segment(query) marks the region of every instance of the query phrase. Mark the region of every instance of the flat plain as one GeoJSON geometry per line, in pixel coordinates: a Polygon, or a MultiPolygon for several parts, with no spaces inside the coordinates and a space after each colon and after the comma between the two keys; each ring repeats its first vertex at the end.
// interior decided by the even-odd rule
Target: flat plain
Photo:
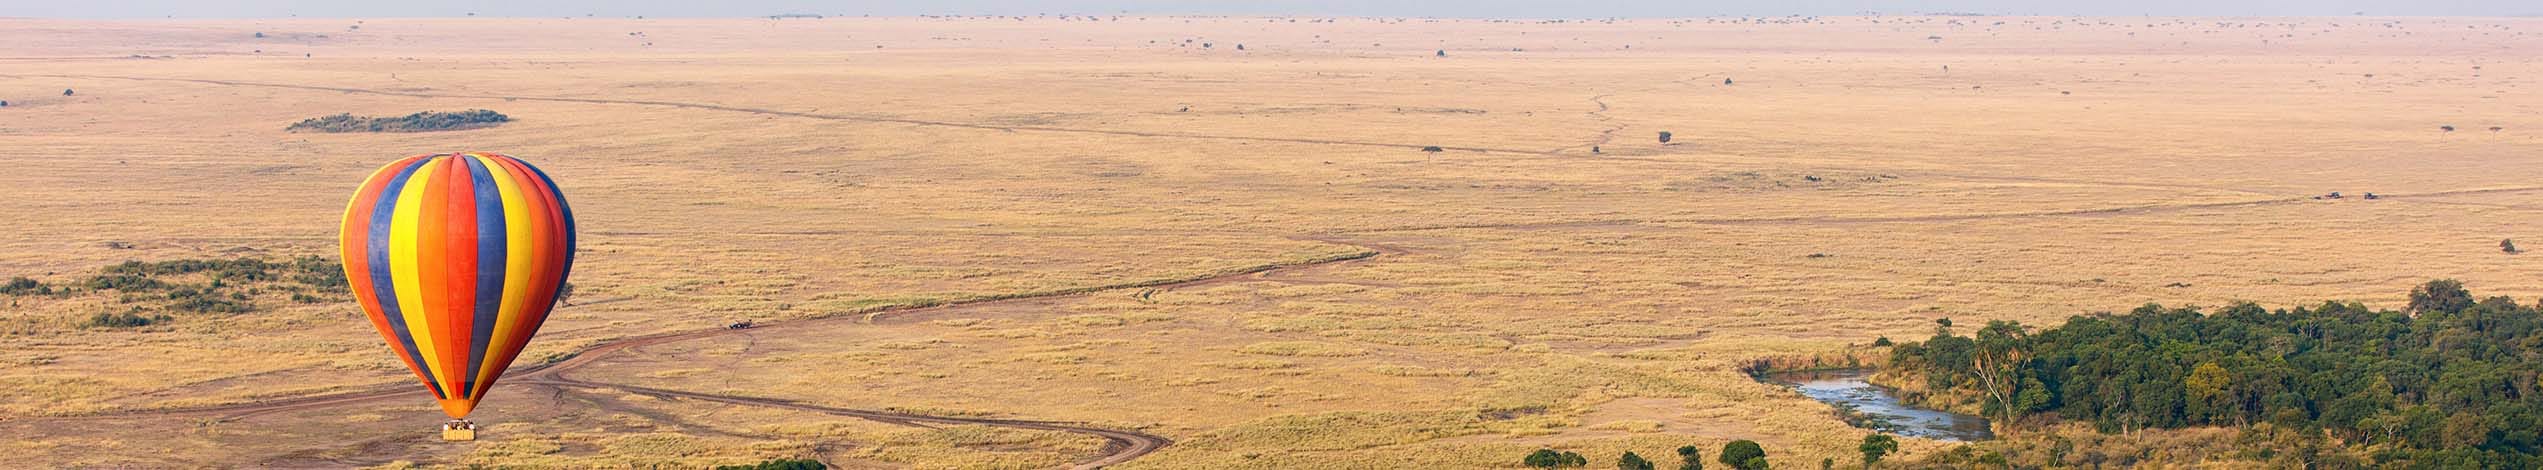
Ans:
{"type": "MultiPolygon", "coordinates": [[[[511,153],[555,175],[581,222],[576,291],[477,415],[484,440],[446,444],[428,432],[441,417],[350,302],[256,293],[248,313],[179,313],[151,326],[101,327],[88,320],[135,302],[109,293],[8,296],[0,326],[0,454],[57,467],[700,466],[808,456],[842,468],[1027,468],[1108,463],[1124,468],[1498,468],[1548,445],[1603,459],[1754,438],[1783,466],[1850,456],[1862,435],[1814,400],[1743,376],[1737,366],[1761,358],[1846,356],[1881,338],[1924,338],[1940,318],[2052,325],[2072,315],[2161,304],[2290,306],[2339,299],[2390,307],[2425,279],[2456,278],[2484,294],[2543,297],[2543,265],[2499,249],[2501,239],[2542,241],[2543,175],[2542,20],[2471,18],[2090,18],[1925,16],[1567,20],[1047,16],[1043,18],[0,20],[0,273],[64,286],[124,260],[333,257],[336,218],[360,177],[398,156],[472,150],[511,153]],[[306,117],[495,109],[513,122],[452,132],[324,134],[285,131],[306,117]]],[[[1910,457],[1950,445],[1909,439],[1910,457]]]]}

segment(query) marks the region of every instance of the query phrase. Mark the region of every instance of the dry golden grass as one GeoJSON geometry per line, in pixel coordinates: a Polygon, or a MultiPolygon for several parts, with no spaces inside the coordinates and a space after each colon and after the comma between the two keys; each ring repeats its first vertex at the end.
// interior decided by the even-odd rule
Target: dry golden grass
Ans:
{"type": "MultiPolygon", "coordinates": [[[[2538,19],[1829,18],[1810,24],[1649,20],[1563,23],[1150,17],[1102,21],[939,19],[711,20],[517,19],[278,20],[92,22],[0,19],[0,266],[0,275],[62,280],[120,260],[332,254],[334,222],[355,180],[404,154],[478,149],[520,155],[559,178],[583,225],[576,306],[560,310],[524,358],[555,356],[615,338],[712,327],[734,320],[844,319],[638,348],[574,372],[582,380],[933,414],[1084,422],[1157,434],[1178,442],[1126,468],[1509,467],[1541,445],[1580,451],[1602,467],[1623,451],[1674,458],[1673,448],[1755,438],[1784,466],[1852,459],[1856,431],[1807,398],[1739,375],[1744,360],[1838,353],[1878,337],[1921,338],[1937,318],[2043,321],[2143,304],[2359,300],[2387,306],[2424,278],[2459,277],[2480,291],[2534,298],[2543,267],[2495,249],[2498,238],[2538,238],[2523,221],[2543,208],[2537,148],[2538,19]],[[492,108],[517,120],[488,130],[408,134],[291,134],[284,127],[305,117],[492,108]],[[1370,250],[1378,257],[1158,290],[1128,289],[861,318],[877,309],[1208,277],[1268,264],[1347,257],[1370,250]]],[[[144,418],[0,422],[9,454],[61,466],[295,465],[693,466],[812,455],[846,467],[1046,468],[1096,453],[1101,441],[1079,435],[976,427],[921,429],[802,413],[588,390],[506,387],[478,414],[489,439],[464,445],[422,440],[436,416],[422,398],[215,422],[144,418]]],[[[408,381],[350,304],[296,306],[134,332],[74,328],[104,300],[10,300],[0,324],[27,325],[0,340],[0,415],[10,418],[251,401],[408,381]]],[[[1911,439],[1910,456],[1945,447],[1911,439]]]]}

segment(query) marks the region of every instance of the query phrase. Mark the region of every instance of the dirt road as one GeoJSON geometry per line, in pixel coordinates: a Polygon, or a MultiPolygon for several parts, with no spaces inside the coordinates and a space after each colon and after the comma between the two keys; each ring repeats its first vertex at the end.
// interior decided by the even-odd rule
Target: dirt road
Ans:
{"type": "MultiPolygon", "coordinates": [[[[1279,270],[1363,260],[1387,253],[1387,248],[1323,239],[1315,240],[1358,247],[1364,251],[1353,254],[1235,268],[1193,278],[1143,281],[1053,291],[991,299],[951,302],[934,306],[889,308],[863,315],[844,315],[804,320],[762,323],[746,330],[718,328],[656,334],[607,341],[578,352],[565,360],[518,369],[503,381],[509,384],[613,390],[662,398],[698,400],[728,404],[796,410],[910,426],[941,425],[977,425],[1075,433],[1105,439],[1101,452],[1071,465],[1072,469],[1094,469],[1127,462],[1172,444],[1170,439],[1140,432],[1099,428],[1060,422],[1008,419],[954,417],[812,405],[783,399],[721,395],[579,380],[566,374],[635,348],[770,329],[799,328],[823,323],[869,321],[881,314],[954,309],[1125,289],[1195,286],[1246,278],[1279,270]]],[[[391,400],[421,399],[411,384],[401,383],[360,391],[215,406],[64,417],[31,418],[23,421],[93,420],[138,417],[207,417],[217,421],[231,421],[264,414],[321,409],[391,400]]]]}

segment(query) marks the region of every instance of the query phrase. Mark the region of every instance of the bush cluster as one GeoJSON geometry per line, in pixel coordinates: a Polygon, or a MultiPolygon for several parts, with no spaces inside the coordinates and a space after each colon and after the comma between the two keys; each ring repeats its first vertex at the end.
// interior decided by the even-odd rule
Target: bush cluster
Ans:
{"type": "Polygon", "coordinates": [[[461,130],[495,126],[510,120],[508,116],[491,110],[475,109],[458,112],[441,112],[429,111],[396,117],[377,117],[355,116],[348,113],[303,120],[288,127],[288,131],[305,131],[335,133],[360,132],[419,132],[461,130]]]}
{"type": "Polygon", "coordinates": [[[731,465],[724,465],[715,467],[716,470],[825,470],[827,466],[818,461],[811,459],[772,459],[755,464],[731,465]]]}

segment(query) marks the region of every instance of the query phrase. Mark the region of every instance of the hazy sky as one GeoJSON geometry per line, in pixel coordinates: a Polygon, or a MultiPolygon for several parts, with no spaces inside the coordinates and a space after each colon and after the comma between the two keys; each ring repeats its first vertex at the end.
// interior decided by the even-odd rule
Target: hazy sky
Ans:
{"type": "Polygon", "coordinates": [[[930,14],[1187,14],[1558,18],[1738,15],[1843,15],[1877,12],[1893,14],[1944,12],[2056,15],[2299,15],[2494,16],[2530,16],[2543,14],[2543,0],[1767,0],[1314,0],[1238,1],[1082,0],[918,0],[890,1],[727,0],[0,0],[0,16],[102,18],[213,17],[363,17],[496,16],[565,16],[734,17],[793,13],[894,16],[930,14]]]}

